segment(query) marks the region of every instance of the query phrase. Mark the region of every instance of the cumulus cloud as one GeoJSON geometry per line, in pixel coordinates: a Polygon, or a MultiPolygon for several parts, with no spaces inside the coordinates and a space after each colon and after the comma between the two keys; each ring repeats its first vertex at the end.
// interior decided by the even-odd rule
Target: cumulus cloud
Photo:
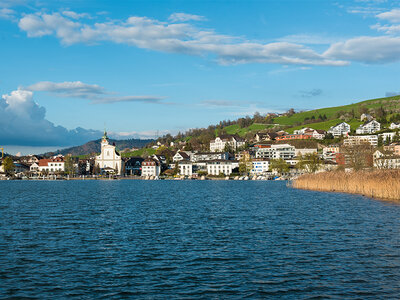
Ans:
{"type": "Polygon", "coordinates": [[[322,89],[312,89],[310,90],[306,90],[300,91],[300,96],[304,98],[309,98],[319,96],[323,93],[322,89]]]}
{"type": "Polygon", "coordinates": [[[63,82],[59,83],[47,81],[43,81],[34,84],[27,87],[26,90],[33,91],[42,91],[49,92],[61,97],[80,98],[92,100],[92,104],[101,104],[121,102],[133,102],[156,103],[160,103],[165,97],[147,95],[137,96],[115,96],[115,93],[106,92],[105,88],[95,84],[87,84],[80,81],[68,82],[63,82]]]}
{"type": "Polygon", "coordinates": [[[19,89],[4,95],[0,98],[0,139],[3,144],[13,145],[46,146],[63,146],[78,145],[97,138],[102,135],[100,131],[77,128],[73,130],[69,130],[61,126],[56,126],[45,118],[46,111],[44,107],[39,106],[33,99],[33,92],[21,89],[19,89]]]}
{"type": "Polygon", "coordinates": [[[393,9],[390,11],[384,12],[377,15],[376,17],[379,19],[391,22],[392,23],[400,23],[400,9],[393,9]]]}
{"type": "Polygon", "coordinates": [[[57,37],[63,45],[70,45],[78,43],[93,44],[104,42],[111,42],[130,45],[140,48],[171,53],[180,53],[201,56],[210,55],[214,57],[222,64],[261,63],[293,64],[304,65],[330,65],[341,66],[349,63],[345,61],[328,58],[303,45],[287,42],[277,42],[264,44],[250,41],[237,37],[218,34],[211,30],[202,30],[181,21],[185,18],[193,20],[193,15],[173,15],[175,20],[181,18],[179,23],[168,23],[144,17],[130,17],[124,21],[116,21],[98,22],[91,24],[75,20],[59,13],[41,13],[27,14],[19,20],[19,28],[26,32],[29,37],[38,37],[50,35],[57,37]]]}
{"type": "Polygon", "coordinates": [[[169,20],[173,22],[178,22],[195,21],[204,21],[207,19],[203,16],[190,14],[182,13],[174,13],[169,16],[169,20]]]}
{"type": "Polygon", "coordinates": [[[63,11],[62,14],[73,19],[77,20],[83,18],[90,18],[90,15],[86,13],[77,13],[73,11],[63,11]]]}
{"type": "Polygon", "coordinates": [[[362,62],[371,64],[375,64],[395,62],[400,60],[400,38],[398,37],[383,36],[377,37],[363,36],[355,38],[346,41],[333,44],[324,54],[324,55],[333,59],[350,60],[362,62]]]}

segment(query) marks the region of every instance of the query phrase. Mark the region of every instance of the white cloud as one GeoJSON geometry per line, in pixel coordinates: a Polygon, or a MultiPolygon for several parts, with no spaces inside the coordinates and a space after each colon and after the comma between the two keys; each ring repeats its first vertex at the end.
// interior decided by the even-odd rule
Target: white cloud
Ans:
{"type": "Polygon", "coordinates": [[[393,9],[390,11],[384,12],[377,15],[376,17],[379,19],[391,22],[392,23],[400,23],[400,9],[393,9]]]}
{"type": "Polygon", "coordinates": [[[375,37],[363,36],[355,38],[346,41],[333,44],[324,54],[324,56],[342,60],[349,60],[373,64],[396,62],[400,60],[400,37],[395,37],[385,36],[375,37]]]}
{"type": "Polygon", "coordinates": [[[390,35],[395,35],[399,33],[400,31],[400,25],[386,25],[376,24],[371,26],[371,29],[374,29],[378,31],[383,32],[390,35]]]}
{"type": "Polygon", "coordinates": [[[73,11],[63,11],[62,14],[73,19],[77,20],[83,18],[91,18],[89,14],[85,13],[77,13],[73,11]]]}
{"type": "Polygon", "coordinates": [[[26,90],[33,91],[43,91],[55,94],[61,97],[91,99],[93,104],[104,104],[120,102],[133,102],[158,103],[169,104],[161,101],[166,98],[164,97],[147,95],[137,96],[115,96],[115,93],[108,92],[101,86],[94,84],[87,84],[80,81],[68,82],[63,82],[59,83],[47,81],[43,81],[34,84],[26,88],[26,90]]]}
{"type": "Polygon", "coordinates": [[[0,98],[0,129],[0,139],[3,144],[14,145],[45,146],[63,146],[78,145],[97,138],[101,135],[101,132],[93,130],[88,130],[81,128],[77,128],[73,130],[68,130],[61,126],[56,126],[45,118],[46,111],[44,107],[39,106],[33,99],[33,92],[21,89],[19,89],[4,95],[0,98]]]}
{"type": "Polygon", "coordinates": [[[291,43],[304,44],[326,45],[342,40],[344,38],[333,37],[329,37],[328,35],[306,34],[295,34],[293,35],[289,35],[278,39],[278,41],[291,43]]]}
{"type": "Polygon", "coordinates": [[[182,13],[174,13],[169,16],[169,20],[173,22],[178,22],[195,21],[204,21],[207,19],[203,16],[190,14],[182,13]]]}
{"type": "Polygon", "coordinates": [[[14,10],[7,8],[4,8],[0,9],[0,19],[12,20],[16,20],[16,15],[15,17],[16,12],[14,10]]]}
{"type": "Polygon", "coordinates": [[[126,44],[140,48],[172,53],[180,53],[199,56],[212,55],[222,64],[263,63],[310,65],[330,65],[341,66],[349,63],[345,61],[335,60],[327,58],[311,49],[299,44],[286,42],[277,42],[264,44],[245,40],[234,36],[220,35],[211,30],[201,30],[187,23],[166,23],[144,17],[131,17],[124,21],[118,21],[98,22],[94,24],[82,23],[57,13],[48,14],[44,13],[26,15],[20,19],[19,24],[20,29],[26,32],[29,37],[39,37],[47,35],[54,35],[65,45],[70,45],[78,43],[93,44],[108,41],[116,43],[126,44]]]}

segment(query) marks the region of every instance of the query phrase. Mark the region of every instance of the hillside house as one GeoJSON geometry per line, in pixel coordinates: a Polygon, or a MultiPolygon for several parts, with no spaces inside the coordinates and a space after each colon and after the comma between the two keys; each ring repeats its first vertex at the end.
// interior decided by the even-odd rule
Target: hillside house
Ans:
{"type": "Polygon", "coordinates": [[[334,126],[330,127],[330,130],[329,128],[328,133],[330,133],[335,137],[339,137],[345,135],[347,135],[350,131],[350,125],[345,122],[342,122],[334,126]]]}
{"type": "Polygon", "coordinates": [[[400,127],[400,123],[398,123],[392,122],[389,127],[391,129],[399,129],[400,127]]]}
{"type": "Polygon", "coordinates": [[[151,158],[148,158],[144,160],[141,165],[142,167],[141,176],[144,177],[151,177],[151,176],[155,177],[159,176],[161,171],[161,167],[159,162],[151,158]]]}
{"type": "Polygon", "coordinates": [[[380,130],[381,128],[381,124],[378,122],[374,120],[373,120],[360,125],[356,130],[356,134],[372,134],[380,130]]]}
{"type": "Polygon", "coordinates": [[[375,168],[382,169],[399,169],[400,167],[400,156],[391,151],[379,150],[378,150],[374,152],[373,157],[373,164],[375,168]]]}
{"type": "Polygon", "coordinates": [[[269,147],[262,148],[258,148],[256,151],[256,158],[276,159],[280,159],[281,158],[287,160],[293,159],[295,156],[295,147],[288,144],[277,144],[275,145],[269,145],[269,147]]]}
{"type": "Polygon", "coordinates": [[[235,151],[239,148],[245,145],[245,140],[239,137],[235,136],[220,136],[210,141],[210,151],[213,152],[219,152],[224,151],[226,146],[228,145],[235,151]]]}
{"type": "Polygon", "coordinates": [[[368,143],[373,146],[376,147],[378,144],[378,136],[376,135],[363,135],[361,136],[348,136],[348,138],[344,140],[344,144],[345,146],[349,146],[360,145],[364,143],[368,143]]]}

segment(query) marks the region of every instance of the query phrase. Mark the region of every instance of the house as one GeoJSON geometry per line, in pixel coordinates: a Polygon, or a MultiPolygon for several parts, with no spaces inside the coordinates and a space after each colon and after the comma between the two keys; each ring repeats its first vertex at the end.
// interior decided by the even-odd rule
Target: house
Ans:
{"type": "Polygon", "coordinates": [[[39,163],[38,165],[39,160],[36,164],[36,162],[31,164],[30,167],[30,172],[35,173],[39,172],[39,163]]]}
{"type": "Polygon", "coordinates": [[[136,175],[140,176],[141,174],[142,166],[142,162],[145,160],[141,157],[130,157],[125,163],[125,174],[128,175],[136,175]]]}
{"type": "Polygon", "coordinates": [[[227,175],[227,176],[231,174],[233,170],[234,169],[238,167],[238,163],[237,161],[225,160],[213,160],[207,162],[207,173],[210,175],[218,175],[222,174],[227,175]]]}
{"type": "Polygon", "coordinates": [[[331,146],[324,147],[322,151],[323,151],[322,156],[323,159],[325,160],[336,161],[336,154],[340,153],[340,147],[337,145],[329,145],[331,146]]]}
{"type": "Polygon", "coordinates": [[[244,159],[249,161],[255,154],[253,150],[243,150],[235,154],[235,160],[237,160],[239,161],[244,159]]]}
{"type": "Polygon", "coordinates": [[[317,130],[307,127],[299,130],[295,130],[294,133],[294,134],[301,135],[310,135],[312,138],[321,140],[325,138],[326,132],[327,131],[321,130],[317,130]]]}
{"type": "Polygon", "coordinates": [[[400,155],[400,144],[390,144],[392,145],[385,146],[382,148],[386,151],[390,151],[394,153],[396,155],[400,155]]]}
{"type": "Polygon", "coordinates": [[[157,161],[151,158],[148,158],[144,160],[141,165],[142,169],[141,174],[142,177],[153,176],[155,177],[160,175],[161,170],[160,163],[157,161]]]}
{"type": "Polygon", "coordinates": [[[328,133],[330,133],[335,137],[339,137],[345,135],[347,135],[350,131],[350,125],[345,122],[340,122],[342,123],[337,124],[334,126],[330,127],[330,130],[329,128],[328,133]]]}
{"type": "Polygon", "coordinates": [[[315,154],[319,151],[318,150],[317,148],[304,148],[302,149],[295,149],[295,156],[303,156],[307,154],[315,154]]]}
{"type": "Polygon", "coordinates": [[[372,134],[380,130],[381,128],[381,124],[375,120],[373,120],[360,125],[356,130],[356,134],[372,134]]]}
{"type": "Polygon", "coordinates": [[[276,137],[275,140],[279,141],[290,140],[300,140],[311,139],[312,137],[311,135],[301,134],[286,134],[288,135],[284,135],[276,137]]]}
{"type": "Polygon", "coordinates": [[[182,151],[178,151],[173,157],[173,162],[178,162],[184,160],[190,160],[190,157],[186,152],[182,151]]]}
{"type": "Polygon", "coordinates": [[[400,156],[391,151],[380,150],[376,150],[373,155],[373,166],[379,169],[399,169],[400,167],[400,156]]]}
{"type": "Polygon", "coordinates": [[[399,129],[400,127],[400,123],[396,123],[395,122],[391,123],[389,128],[392,129],[399,129]]]}
{"type": "Polygon", "coordinates": [[[295,157],[295,147],[288,144],[277,144],[275,145],[269,145],[269,147],[262,148],[258,148],[256,151],[256,158],[278,159],[283,158],[281,159],[287,160],[291,159],[295,157]]]}
{"type": "Polygon", "coordinates": [[[110,146],[109,141],[106,130],[104,134],[101,141],[101,154],[95,157],[95,165],[101,169],[103,173],[112,173],[116,174],[121,175],[123,171],[123,162],[120,154],[116,150],[115,144],[111,145],[110,146]]]}
{"type": "Polygon", "coordinates": [[[271,141],[275,139],[278,135],[276,133],[272,132],[268,133],[256,133],[255,137],[255,141],[258,142],[267,141],[271,141]]]}
{"type": "Polygon", "coordinates": [[[376,135],[363,135],[361,136],[348,136],[348,138],[344,140],[344,145],[346,146],[350,146],[359,145],[364,143],[368,143],[373,146],[375,147],[378,146],[378,136],[376,135]]]}
{"type": "Polygon", "coordinates": [[[179,174],[182,175],[190,177],[193,175],[193,166],[191,161],[187,161],[183,160],[178,162],[179,174]]]}
{"type": "Polygon", "coordinates": [[[213,152],[219,152],[224,151],[226,146],[228,145],[234,151],[235,151],[239,148],[245,145],[245,140],[239,137],[235,136],[219,136],[221,137],[216,137],[215,139],[210,141],[210,151],[213,152]]]}
{"type": "Polygon", "coordinates": [[[192,160],[193,162],[204,161],[221,159],[224,160],[228,160],[230,156],[228,152],[197,152],[199,153],[194,153],[193,156],[192,160]]]}
{"type": "Polygon", "coordinates": [[[256,175],[264,174],[268,172],[269,171],[270,161],[269,159],[268,159],[257,158],[252,160],[252,168],[250,172],[251,174],[256,175]]]}
{"type": "Polygon", "coordinates": [[[13,169],[14,174],[18,175],[19,174],[23,174],[29,171],[30,171],[30,167],[27,164],[14,162],[14,171],[13,169]]]}
{"type": "Polygon", "coordinates": [[[369,114],[363,113],[360,117],[360,121],[371,121],[375,118],[369,114]]]}
{"type": "Polygon", "coordinates": [[[64,172],[65,170],[65,164],[63,158],[52,158],[50,159],[40,159],[38,163],[38,171],[41,173],[48,172],[46,173],[53,174],[59,172],[64,172]]]}

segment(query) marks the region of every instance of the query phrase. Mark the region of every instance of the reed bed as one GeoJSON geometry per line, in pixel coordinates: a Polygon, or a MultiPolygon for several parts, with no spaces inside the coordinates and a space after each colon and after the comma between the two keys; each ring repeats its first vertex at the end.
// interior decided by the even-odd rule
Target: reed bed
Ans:
{"type": "Polygon", "coordinates": [[[359,194],[379,199],[393,200],[397,202],[400,201],[400,170],[376,170],[372,171],[356,171],[352,172],[336,171],[327,172],[312,174],[308,174],[301,176],[292,183],[294,188],[320,191],[335,192],[341,192],[359,194]]]}

